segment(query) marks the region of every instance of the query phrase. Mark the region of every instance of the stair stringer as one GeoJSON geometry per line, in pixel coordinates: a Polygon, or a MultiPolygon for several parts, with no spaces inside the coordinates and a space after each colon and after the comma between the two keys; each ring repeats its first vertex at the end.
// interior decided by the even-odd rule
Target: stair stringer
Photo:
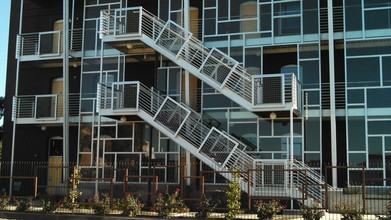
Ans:
{"type": "Polygon", "coordinates": [[[221,87],[213,80],[203,74],[200,73],[199,70],[191,65],[186,61],[180,58],[176,58],[176,56],[171,53],[166,49],[161,47],[153,40],[144,34],[143,34],[136,40],[139,40],[160,53],[164,56],[196,77],[206,83],[213,88],[217,90],[224,95],[249,111],[254,111],[252,103],[248,101],[230,89],[226,87],[221,87]]]}
{"type": "MultiPolygon", "coordinates": [[[[141,109],[139,109],[139,111],[134,113],[155,128],[171,139],[200,160],[216,171],[229,171],[220,164],[213,161],[208,157],[199,152],[199,150],[194,146],[190,143],[178,135],[175,136],[175,135],[170,132],[163,126],[155,121],[154,118],[147,113],[141,109]]],[[[231,173],[219,173],[224,177],[229,181],[233,181],[233,177],[231,173]]],[[[248,186],[247,182],[243,181],[241,183],[241,188],[244,192],[248,193],[248,186]]]]}

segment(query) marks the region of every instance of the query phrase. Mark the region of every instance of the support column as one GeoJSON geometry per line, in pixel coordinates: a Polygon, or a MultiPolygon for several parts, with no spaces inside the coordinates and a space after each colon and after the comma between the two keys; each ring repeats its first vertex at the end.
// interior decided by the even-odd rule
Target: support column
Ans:
{"type": "MultiPolygon", "coordinates": [[[[331,136],[331,160],[332,166],[337,166],[337,153],[336,130],[336,117],[335,94],[335,76],[334,53],[334,42],[333,19],[333,0],[328,0],[328,36],[329,58],[329,70],[330,92],[330,120],[331,130],[330,128],[331,136]]],[[[332,185],[334,188],[337,187],[337,170],[332,168],[332,185]]]]}
{"type": "MultiPolygon", "coordinates": [[[[63,123],[63,162],[69,163],[69,107],[69,59],[68,55],[69,41],[69,0],[63,0],[63,21],[64,19],[63,26],[63,64],[63,118],[64,122],[63,123]]],[[[65,179],[67,175],[64,175],[65,179]]]]}
{"type": "MultiPolygon", "coordinates": [[[[13,177],[14,173],[14,157],[15,151],[16,131],[16,121],[13,121],[12,141],[11,155],[10,162],[10,176],[13,177]]],[[[19,75],[20,67],[20,61],[18,57],[17,62],[16,70],[15,85],[15,91],[14,95],[17,96],[18,94],[19,75]]],[[[23,15],[23,8],[24,0],[21,0],[20,3],[19,22],[19,32],[17,33],[21,34],[22,33],[23,15]]],[[[12,189],[13,181],[11,177],[10,181],[9,190],[9,196],[12,196],[12,189]]],[[[9,13],[12,13],[12,6],[11,7],[11,12],[9,13]]]]}
{"type": "MultiPolygon", "coordinates": [[[[190,5],[189,0],[184,0],[183,11],[183,20],[184,28],[188,31],[190,31],[190,5]]],[[[185,83],[184,87],[185,97],[185,101],[186,105],[190,106],[190,77],[189,73],[186,69],[185,72],[184,77],[185,75],[184,83],[185,83]]],[[[186,175],[191,175],[191,156],[190,152],[186,151],[186,175]]],[[[186,180],[187,185],[190,185],[190,178],[186,180]]],[[[186,53],[186,57],[188,54],[187,55],[187,50],[185,47],[186,53]]]]}

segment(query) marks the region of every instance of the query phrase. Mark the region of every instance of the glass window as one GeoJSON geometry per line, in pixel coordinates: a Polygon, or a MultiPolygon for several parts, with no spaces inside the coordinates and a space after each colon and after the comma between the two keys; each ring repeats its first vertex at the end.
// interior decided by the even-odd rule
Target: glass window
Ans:
{"type": "Polygon", "coordinates": [[[364,102],[364,90],[362,89],[357,89],[353,90],[349,90],[347,91],[348,95],[347,97],[348,99],[348,103],[351,104],[363,104],[364,102]]]}
{"type": "Polygon", "coordinates": [[[347,31],[354,31],[361,30],[362,28],[362,12],[361,1],[353,0],[345,0],[345,15],[346,13],[345,20],[345,26],[347,31]]]}
{"type": "Polygon", "coordinates": [[[259,122],[259,135],[262,136],[271,136],[272,132],[272,131],[271,127],[272,128],[271,124],[272,122],[273,121],[269,120],[260,119],[259,122]]]}
{"type": "Polygon", "coordinates": [[[369,121],[368,124],[368,134],[391,134],[391,121],[369,121]]]}
{"type": "Polygon", "coordinates": [[[207,123],[212,125],[216,127],[217,128],[224,130],[227,130],[227,111],[221,110],[206,110],[208,111],[204,111],[203,115],[207,121],[208,120],[209,120],[207,123]]]}
{"type": "Polygon", "coordinates": [[[391,57],[389,56],[387,57],[383,57],[382,60],[382,69],[383,81],[383,85],[387,86],[391,85],[391,57]]]}
{"type": "Polygon", "coordinates": [[[96,97],[97,85],[99,78],[99,73],[93,73],[85,74],[86,73],[82,74],[82,97],[85,98],[91,97],[94,98],[96,97]]]}
{"type": "Polygon", "coordinates": [[[160,139],[160,152],[177,152],[178,150],[178,145],[176,143],[169,139],[160,139]]]}
{"type": "Polygon", "coordinates": [[[391,137],[390,136],[386,136],[385,139],[385,151],[391,151],[391,137]]]}
{"type": "Polygon", "coordinates": [[[319,32],[318,27],[318,1],[303,1],[303,30],[304,34],[314,34],[319,32]]]}
{"type": "Polygon", "coordinates": [[[368,30],[379,29],[383,29],[390,28],[391,20],[391,9],[386,9],[382,10],[375,10],[365,11],[365,29],[368,30]]]}
{"type": "Polygon", "coordinates": [[[284,151],[287,149],[286,146],[286,140],[284,145],[282,139],[284,140],[287,138],[260,138],[260,147],[259,145],[260,151],[284,151]]]}
{"type": "Polygon", "coordinates": [[[132,132],[133,128],[132,123],[119,123],[118,126],[118,138],[132,138],[133,134],[132,132]]]}
{"type": "MultiPolygon", "coordinates": [[[[278,119],[278,118],[274,120],[274,135],[279,136],[289,136],[290,134],[290,119],[278,119]]],[[[294,120],[293,130],[294,136],[301,135],[301,120],[294,120]]]]}
{"type": "Polygon", "coordinates": [[[371,168],[381,168],[383,165],[383,157],[382,142],[382,138],[380,137],[369,137],[368,140],[368,158],[369,156],[368,166],[371,168]]]}
{"type": "Polygon", "coordinates": [[[321,126],[321,122],[319,117],[309,117],[307,121],[306,119],[304,123],[305,129],[305,134],[306,132],[305,139],[305,151],[318,151],[320,150],[321,136],[321,131],[320,133],[321,126]]]}
{"type": "Polygon", "coordinates": [[[347,148],[351,151],[364,151],[366,150],[365,143],[366,132],[365,131],[365,118],[363,117],[348,117],[348,123],[347,127],[348,131],[348,141],[349,147],[347,148]]]}
{"type": "Polygon", "coordinates": [[[216,11],[215,9],[211,9],[209,10],[204,10],[205,15],[204,24],[204,34],[207,35],[213,35],[215,34],[216,26],[216,11]]]}
{"type": "Polygon", "coordinates": [[[300,65],[302,68],[302,83],[304,88],[319,88],[319,61],[317,60],[313,60],[311,61],[300,61],[300,65]]]}
{"type": "Polygon", "coordinates": [[[306,164],[311,167],[320,167],[320,154],[318,153],[306,153],[304,154],[305,162],[306,164]]]}
{"type": "Polygon", "coordinates": [[[366,154],[364,153],[350,153],[349,156],[349,165],[365,166],[366,164],[366,154]]]}
{"type": "Polygon", "coordinates": [[[280,36],[295,35],[300,34],[301,29],[300,28],[300,17],[288,17],[286,18],[278,18],[274,19],[274,32],[275,36],[280,36]]]}
{"type": "Polygon", "coordinates": [[[375,57],[372,57],[368,58],[354,58],[347,59],[347,75],[348,87],[363,86],[372,86],[379,85],[380,79],[380,71],[379,58],[375,57]]]}
{"type": "MultiPolygon", "coordinates": [[[[234,105],[234,104],[231,100],[224,96],[220,94],[215,94],[217,95],[204,95],[203,100],[203,107],[205,108],[222,107],[230,107],[234,105]]],[[[235,105],[236,107],[236,104],[235,105]]]]}
{"type": "Polygon", "coordinates": [[[306,101],[306,95],[307,95],[308,104],[309,105],[318,105],[320,104],[319,91],[305,91],[304,93],[304,97],[303,104],[306,104],[307,104],[307,103],[305,103],[306,101]]]}
{"type": "Polygon", "coordinates": [[[260,31],[271,31],[271,19],[272,21],[271,14],[271,5],[269,4],[263,4],[259,6],[260,14],[260,31]]]}
{"type": "Polygon", "coordinates": [[[237,138],[246,144],[247,144],[250,149],[245,149],[255,151],[257,148],[257,124],[255,123],[233,123],[235,124],[230,124],[229,131],[230,134],[234,134],[232,135],[237,138]]]}
{"type": "Polygon", "coordinates": [[[224,20],[228,20],[228,7],[229,3],[228,0],[218,0],[218,20],[220,21],[224,20]]]}
{"type": "Polygon", "coordinates": [[[300,58],[299,59],[319,58],[319,51],[320,49],[318,44],[303,44],[299,45],[299,54],[300,58]]]}
{"type": "Polygon", "coordinates": [[[391,100],[389,97],[391,93],[391,88],[382,88],[380,89],[368,89],[367,92],[367,107],[370,108],[382,108],[391,107],[391,100]]]}

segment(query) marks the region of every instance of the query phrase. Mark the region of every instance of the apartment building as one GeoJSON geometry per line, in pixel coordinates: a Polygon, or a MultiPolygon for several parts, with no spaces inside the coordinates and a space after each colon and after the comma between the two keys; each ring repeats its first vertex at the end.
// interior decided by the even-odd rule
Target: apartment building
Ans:
{"type": "MultiPolygon", "coordinates": [[[[151,161],[159,165],[159,181],[165,183],[178,183],[182,172],[182,166],[168,166],[175,164],[186,164],[186,174],[198,175],[200,170],[224,171],[234,169],[245,171],[262,167],[278,168],[291,167],[307,169],[310,174],[307,179],[320,184],[327,165],[345,164],[366,167],[373,177],[390,178],[391,132],[391,4],[391,0],[347,0],[343,1],[319,0],[127,0],[21,0],[12,2],[10,40],[6,94],[6,105],[2,159],[10,161],[45,161],[50,164],[76,162],[91,177],[105,177],[105,167],[121,168],[121,163],[133,164],[132,175],[147,175],[151,161]]],[[[357,180],[356,170],[350,170],[343,176],[334,171],[326,182],[335,187],[357,180]]],[[[262,179],[262,184],[281,184],[285,179],[277,176],[262,179]]],[[[218,177],[206,180],[210,183],[220,182],[218,177]]],[[[389,182],[379,181],[372,184],[386,186],[389,182]]],[[[228,179],[233,178],[228,174],[221,174],[228,179]]]]}

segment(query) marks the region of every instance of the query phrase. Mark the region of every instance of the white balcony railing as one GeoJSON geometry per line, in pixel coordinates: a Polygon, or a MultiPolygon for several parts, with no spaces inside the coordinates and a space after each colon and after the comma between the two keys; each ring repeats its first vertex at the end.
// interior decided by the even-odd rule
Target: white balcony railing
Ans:
{"type": "MultiPolygon", "coordinates": [[[[30,33],[21,34],[17,35],[16,58],[23,56],[36,56],[45,57],[58,56],[62,53],[63,49],[63,38],[62,31],[48,31],[44,32],[40,32],[30,33]]],[[[72,51],[82,51],[82,29],[74,29],[69,31],[69,49],[72,51]]]]}
{"type": "MultiPolygon", "coordinates": [[[[58,94],[44,94],[40,95],[28,95],[14,96],[13,101],[13,113],[12,117],[14,121],[18,119],[31,119],[39,121],[40,120],[52,120],[54,121],[63,116],[63,96],[58,94]]],[[[69,116],[78,116],[79,112],[79,101],[80,99],[79,94],[69,94],[69,116]]]]}

